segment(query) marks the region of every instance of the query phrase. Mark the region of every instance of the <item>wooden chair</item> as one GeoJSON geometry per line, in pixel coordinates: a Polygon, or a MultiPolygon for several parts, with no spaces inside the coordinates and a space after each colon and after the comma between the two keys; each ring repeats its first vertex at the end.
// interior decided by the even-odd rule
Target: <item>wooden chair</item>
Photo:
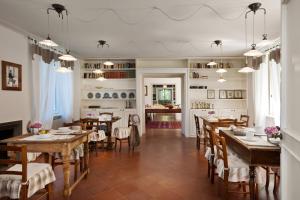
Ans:
{"type": "Polygon", "coordinates": [[[201,131],[199,122],[199,118],[198,116],[194,114],[195,123],[196,131],[196,147],[199,151],[200,150],[201,138],[201,131]]]}
{"type": "Polygon", "coordinates": [[[221,127],[228,127],[232,125],[236,125],[237,121],[237,119],[223,118],[225,119],[218,119],[218,126],[221,127]]]}
{"type": "Polygon", "coordinates": [[[263,167],[266,171],[266,181],[265,188],[268,192],[269,187],[270,177],[270,175],[273,175],[274,177],[274,182],[273,193],[277,193],[279,187],[280,179],[280,168],[278,167],[263,167]]]}
{"type": "Polygon", "coordinates": [[[0,151],[12,152],[20,154],[20,160],[14,159],[4,159],[0,160],[0,164],[3,165],[8,166],[8,170],[3,170],[1,167],[0,176],[0,184],[2,185],[0,194],[0,198],[3,197],[8,197],[12,199],[17,199],[26,200],[33,195],[38,191],[45,188],[46,190],[43,194],[38,197],[38,199],[44,199],[46,196],[48,200],[52,198],[52,184],[55,180],[55,175],[50,165],[45,163],[27,163],[27,151],[26,146],[17,147],[11,146],[0,145],[0,151]]]}
{"type": "Polygon", "coordinates": [[[236,124],[236,126],[249,127],[249,121],[250,117],[247,115],[241,115],[240,118],[240,122],[239,120],[236,124]]]}
{"type": "Polygon", "coordinates": [[[82,121],[81,122],[82,130],[94,130],[92,134],[91,140],[90,143],[90,149],[96,153],[96,157],[98,154],[98,149],[97,144],[100,143],[101,143],[102,148],[104,148],[104,141],[106,138],[105,132],[104,130],[100,130],[100,124],[99,119],[91,118],[84,118],[80,120],[82,121]]]}
{"type": "Polygon", "coordinates": [[[122,144],[123,142],[127,142],[128,144],[128,151],[130,151],[130,136],[132,128],[131,123],[131,114],[129,114],[128,121],[128,126],[126,127],[116,127],[114,130],[114,134],[113,134],[115,138],[115,151],[117,147],[117,143],[119,140],[119,152],[120,152],[122,148],[122,144]]]}
{"type": "Polygon", "coordinates": [[[203,124],[202,128],[203,132],[203,135],[204,139],[203,137],[204,143],[204,151],[206,151],[208,142],[209,142],[209,132],[208,134],[207,129],[208,129],[212,128],[204,121],[203,120],[203,124]]]}
{"type": "MultiPolygon", "coordinates": [[[[249,186],[249,168],[247,164],[237,157],[233,156],[228,156],[226,143],[225,138],[215,134],[215,141],[217,152],[217,169],[218,175],[222,180],[223,178],[223,189],[224,193],[223,195],[223,199],[228,199],[228,193],[236,193],[243,194],[245,195],[250,193],[248,192],[247,191],[246,186],[249,186]],[[229,191],[229,183],[234,184],[238,184],[242,187],[243,191],[229,191]]],[[[255,187],[256,195],[258,194],[257,186],[255,183],[255,187]]]]}
{"type": "Polygon", "coordinates": [[[207,126],[203,128],[205,129],[205,130],[208,134],[209,135],[208,140],[206,152],[205,151],[205,156],[208,162],[208,177],[210,178],[212,185],[214,182],[215,170],[216,166],[215,164],[216,158],[215,154],[216,149],[215,144],[215,135],[214,131],[210,129],[207,126]]]}

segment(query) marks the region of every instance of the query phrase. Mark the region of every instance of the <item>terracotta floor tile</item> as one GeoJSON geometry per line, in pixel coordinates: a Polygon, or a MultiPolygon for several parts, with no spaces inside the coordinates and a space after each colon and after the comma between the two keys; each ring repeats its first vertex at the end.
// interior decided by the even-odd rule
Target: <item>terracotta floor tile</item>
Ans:
{"type": "MultiPolygon", "coordinates": [[[[207,164],[202,151],[198,152],[195,147],[195,138],[186,138],[180,134],[180,130],[168,130],[156,129],[154,130],[147,130],[147,132],[142,138],[140,147],[133,153],[128,153],[125,144],[122,152],[108,151],[99,150],[97,157],[92,153],[90,157],[90,173],[87,179],[81,181],[74,191],[70,199],[75,200],[148,200],[216,200],[221,199],[218,193],[217,184],[212,185],[207,178],[207,164]]],[[[54,193],[55,200],[62,200],[63,178],[61,167],[56,167],[55,172],[57,177],[57,181],[54,185],[55,195],[54,193]]],[[[272,193],[272,184],[270,184],[270,191],[268,195],[263,188],[260,192],[260,200],[277,200],[272,193]]],[[[239,200],[249,199],[249,196],[246,197],[234,195],[230,199],[239,200]]]]}

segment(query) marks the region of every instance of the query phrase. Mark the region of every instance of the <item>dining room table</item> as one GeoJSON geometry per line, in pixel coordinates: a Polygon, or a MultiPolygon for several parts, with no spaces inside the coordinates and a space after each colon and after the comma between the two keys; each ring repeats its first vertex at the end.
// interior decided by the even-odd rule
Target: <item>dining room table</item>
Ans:
{"type": "Polygon", "coordinates": [[[250,199],[253,200],[256,198],[255,191],[255,179],[256,173],[255,168],[259,166],[276,167],[280,167],[280,155],[281,149],[279,144],[274,144],[268,141],[267,137],[263,130],[257,129],[251,130],[255,132],[253,137],[249,137],[245,134],[239,130],[239,131],[220,129],[219,131],[219,135],[225,138],[227,146],[234,152],[244,161],[249,165],[249,175],[250,181],[249,179],[250,191],[250,199]]]}
{"type": "MultiPolygon", "coordinates": [[[[0,141],[1,144],[5,144],[9,146],[19,146],[26,145],[28,152],[34,152],[38,153],[40,152],[48,154],[61,153],[62,157],[63,168],[64,182],[64,188],[63,193],[64,197],[69,198],[72,192],[78,184],[82,179],[87,177],[89,173],[89,153],[88,144],[92,131],[87,131],[75,130],[67,132],[65,131],[53,130],[51,133],[45,134],[25,134],[5,139],[0,141]],[[79,177],[71,184],[70,179],[70,175],[71,171],[70,167],[71,161],[71,154],[73,149],[84,143],[84,158],[83,169],[79,177]]],[[[47,160],[50,162],[50,159],[47,160]]]]}

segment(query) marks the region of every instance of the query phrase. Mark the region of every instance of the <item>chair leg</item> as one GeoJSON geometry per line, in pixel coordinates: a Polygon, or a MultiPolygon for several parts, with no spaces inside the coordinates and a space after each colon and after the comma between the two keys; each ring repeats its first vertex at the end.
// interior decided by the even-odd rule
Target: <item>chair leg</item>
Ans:
{"type": "Polygon", "coordinates": [[[21,185],[20,198],[20,200],[27,200],[28,198],[28,185],[21,185]]]}
{"type": "Polygon", "coordinates": [[[78,164],[79,164],[77,159],[75,157],[74,166],[74,181],[76,181],[78,176],[78,164]]]}
{"type": "Polygon", "coordinates": [[[104,140],[102,140],[101,143],[102,149],[104,149],[104,140]]]}
{"type": "Polygon", "coordinates": [[[214,184],[215,171],[215,167],[213,163],[211,166],[211,172],[210,177],[211,175],[210,179],[211,177],[211,183],[214,184]]]}
{"type": "Polygon", "coordinates": [[[98,156],[97,141],[96,140],[94,145],[95,145],[94,149],[95,147],[96,156],[98,156]]]}
{"type": "Polygon", "coordinates": [[[229,182],[228,184],[228,179],[226,180],[225,178],[223,185],[224,185],[223,190],[224,194],[223,198],[224,196],[224,200],[228,200],[228,186],[229,182]]]}
{"type": "Polygon", "coordinates": [[[265,189],[268,190],[269,188],[270,173],[270,168],[268,167],[265,168],[266,172],[266,180],[265,189]]]}
{"type": "Polygon", "coordinates": [[[116,152],[117,144],[117,138],[115,138],[115,150],[116,152]]]}
{"type": "Polygon", "coordinates": [[[210,176],[211,168],[209,159],[208,161],[208,179],[210,176]]]}
{"type": "Polygon", "coordinates": [[[122,140],[118,141],[120,142],[119,151],[120,152],[121,152],[122,144],[122,140]]]}
{"type": "Polygon", "coordinates": [[[52,183],[48,183],[50,184],[46,185],[47,194],[47,198],[48,200],[52,200],[53,191],[53,187],[52,183]]]}
{"type": "Polygon", "coordinates": [[[198,135],[197,134],[196,144],[197,150],[200,151],[200,139],[198,135]]]}
{"type": "Polygon", "coordinates": [[[80,157],[79,163],[80,171],[81,172],[83,172],[84,169],[83,164],[83,159],[84,161],[83,157],[80,157]]]}
{"type": "Polygon", "coordinates": [[[279,184],[279,180],[280,178],[276,172],[274,174],[274,184],[273,193],[277,193],[278,188],[279,184]]]}

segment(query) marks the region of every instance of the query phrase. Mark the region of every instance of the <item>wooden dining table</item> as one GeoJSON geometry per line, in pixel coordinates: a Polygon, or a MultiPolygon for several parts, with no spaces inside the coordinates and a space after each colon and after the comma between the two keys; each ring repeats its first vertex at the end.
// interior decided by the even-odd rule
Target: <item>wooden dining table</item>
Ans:
{"type": "Polygon", "coordinates": [[[64,135],[62,134],[50,136],[55,139],[46,138],[42,139],[38,139],[38,135],[26,134],[21,135],[6,139],[0,141],[1,144],[6,144],[10,146],[19,146],[26,145],[28,152],[40,152],[49,154],[54,153],[61,153],[62,157],[63,168],[64,180],[64,189],[63,193],[66,198],[69,198],[71,194],[74,189],[83,178],[87,177],[89,170],[89,153],[88,144],[91,131],[82,131],[72,134],[64,135]],[[83,171],[80,176],[71,185],[70,180],[70,159],[72,150],[80,144],[84,144],[84,164],[83,171]]]}
{"type": "MultiPolygon", "coordinates": [[[[222,130],[222,129],[218,131],[221,137],[222,135],[225,139],[228,147],[232,150],[242,159],[249,165],[250,188],[250,199],[253,200],[255,199],[255,175],[256,177],[255,168],[258,166],[267,166],[276,167],[280,166],[280,154],[281,150],[279,146],[266,142],[264,146],[263,142],[260,144],[256,143],[250,144],[241,139],[241,137],[235,135],[235,132],[230,130],[222,130]]],[[[255,136],[261,139],[266,136],[255,136]]],[[[263,133],[259,133],[259,135],[263,135],[263,133]]]]}

